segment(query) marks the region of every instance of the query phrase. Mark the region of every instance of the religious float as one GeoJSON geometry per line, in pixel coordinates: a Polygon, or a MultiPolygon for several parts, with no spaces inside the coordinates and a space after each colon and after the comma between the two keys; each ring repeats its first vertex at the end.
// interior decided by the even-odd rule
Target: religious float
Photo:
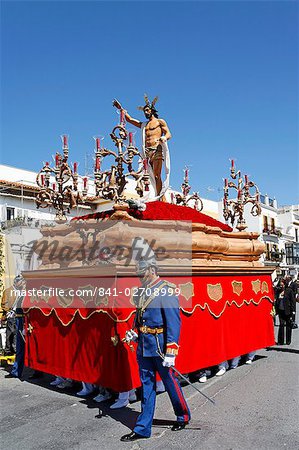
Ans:
{"type": "Polygon", "coordinates": [[[271,271],[259,261],[265,247],[258,239],[258,233],[247,232],[243,214],[245,204],[252,204],[252,214],[259,214],[259,193],[254,183],[236,171],[232,161],[231,181],[225,180],[223,205],[225,217],[233,222],[238,217],[237,230],[202,213],[202,201],[197,193],[190,195],[190,188],[186,171],[181,193],[171,194],[169,203],[164,199],[168,189],[169,161],[167,141],[171,136],[166,122],[157,118],[155,103],[150,103],[146,96],[145,114],[148,122],[142,123],[132,119],[116,100],[113,105],[120,109],[120,124],[115,127],[110,135],[116,147],[116,152],[102,147],[100,140],[96,138],[94,183],[96,197],[109,201],[112,206],[107,210],[66,221],[67,209],[84,200],[87,194],[87,180],[83,179],[83,193],[78,193],[77,165],[72,169],[68,164],[68,146],[66,136],[63,141],[63,155],[56,154],[54,170],[47,163],[36,177],[40,190],[36,203],[40,207],[54,206],[57,211],[57,225],[41,228],[42,237],[34,244],[33,252],[39,256],[40,264],[37,269],[23,274],[27,282],[27,295],[24,302],[26,321],[26,364],[37,370],[99,385],[118,391],[125,391],[140,386],[135,346],[123,342],[126,331],[132,328],[135,314],[134,297],[140,285],[132,252],[132,242],[140,236],[147,241],[157,257],[161,278],[165,279],[179,297],[182,323],[179,354],[175,366],[183,373],[189,373],[274,344],[274,333],[271,313],[273,302],[271,271]],[[134,145],[132,133],[126,132],[125,119],[142,129],[143,147],[140,153],[134,145]],[[131,195],[125,190],[129,176],[134,180],[136,195],[131,195]],[[114,160],[109,170],[102,170],[104,159],[109,156],[114,160]],[[167,163],[164,183],[161,178],[162,162],[167,163]],[[236,199],[229,199],[229,189],[236,190],[236,199]],[[134,169],[134,157],[139,159],[138,167],[134,169]],[[154,119],[157,126],[146,127],[154,119]],[[55,176],[54,185],[50,183],[51,176],[55,176]],[[153,128],[159,137],[151,135],[153,128]]]}

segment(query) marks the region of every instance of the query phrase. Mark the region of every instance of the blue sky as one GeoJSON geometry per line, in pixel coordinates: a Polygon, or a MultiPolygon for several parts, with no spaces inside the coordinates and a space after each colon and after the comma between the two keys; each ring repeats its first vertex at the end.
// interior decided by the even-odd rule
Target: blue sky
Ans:
{"type": "Polygon", "coordinates": [[[2,47],[2,68],[1,91],[2,105],[1,128],[1,163],[38,171],[41,164],[60,148],[60,133],[70,134],[70,159],[80,161],[80,172],[84,173],[84,155],[93,151],[93,135],[106,135],[105,144],[110,146],[109,135],[117,117],[111,102],[116,96],[134,117],[143,118],[136,106],[143,104],[143,95],[146,91],[150,97],[159,95],[158,110],[161,117],[167,120],[173,136],[169,144],[172,164],[171,183],[176,189],[181,184],[185,163],[191,167],[191,186],[206,198],[217,199],[221,197],[222,178],[228,175],[229,158],[235,158],[237,167],[256,181],[261,191],[277,198],[280,204],[298,203],[298,2],[284,1],[137,2],[45,2],[10,2],[1,3],[2,47]]]}

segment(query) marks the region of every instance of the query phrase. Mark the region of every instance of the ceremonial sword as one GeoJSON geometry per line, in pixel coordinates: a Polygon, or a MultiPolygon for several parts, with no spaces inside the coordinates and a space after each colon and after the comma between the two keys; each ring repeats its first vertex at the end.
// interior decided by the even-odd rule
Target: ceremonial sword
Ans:
{"type": "MultiPolygon", "coordinates": [[[[200,390],[189,381],[180,371],[173,366],[171,366],[172,370],[175,372],[194,389],[198,392],[214,405],[216,404],[215,400],[209,397],[200,390]]],[[[165,360],[165,356],[157,350],[157,354],[164,360],[165,360]]]]}

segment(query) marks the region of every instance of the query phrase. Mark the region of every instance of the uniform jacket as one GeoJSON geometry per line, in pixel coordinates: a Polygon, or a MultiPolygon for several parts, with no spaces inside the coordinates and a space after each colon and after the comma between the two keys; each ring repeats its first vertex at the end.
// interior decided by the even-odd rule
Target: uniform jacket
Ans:
{"type": "Polygon", "coordinates": [[[284,300],[285,308],[285,313],[286,315],[290,315],[294,312],[296,311],[296,301],[294,292],[290,286],[285,288],[284,300]]]}
{"type": "Polygon", "coordinates": [[[138,322],[138,309],[135,324],[137,329],[140,329],[140,326],[146,326],[152,329],[157,328],[164,328],[163,333],[152,335],[154,334],[144,333],[139,331],[138,346],[137,352],[142,354],[145,357],[158,357],[157,351],[161,351],[165,354],[177,354],[179,346],[179,339],[181,326],[181,322],[178,297],[174,295],[162,295],[163,288],[170,292],[174,290],[175,285],[159,279],[156,283],[149,288],[151,295],[141,295],[138,300],[138,308],[150,302],[141,313],[139,323],[138,322]]]}

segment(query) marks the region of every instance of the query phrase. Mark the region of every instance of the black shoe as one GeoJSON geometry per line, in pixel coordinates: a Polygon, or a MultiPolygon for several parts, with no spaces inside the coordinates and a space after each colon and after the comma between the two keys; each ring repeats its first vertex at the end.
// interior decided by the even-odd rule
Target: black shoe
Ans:
{"type": "Polygon", "coordinates": [[[291,342],[286,342],[286,345],[291,345],[291,342]]]}
{"type": "Polygon", "coordinates": [[[135,441],[135,440],[147,438],[146,436],[143,436],[133,431],[129,434],[125,434],[127,435],[122,436],[120,440],[124,442],[135,441]]]}
{"type": "Polygon", "coordinates": [[[12,378],[18,378],[18,377],[10,373],[8,374],[7,374],[3,377],[7,379],[12,378]]]}
{"type": "Polygon", "coordinates": [[[177,422],[172,426],[171,430],[174,431],[179,431],[185,428],[186,426],[189,422],[177,422]]]}

